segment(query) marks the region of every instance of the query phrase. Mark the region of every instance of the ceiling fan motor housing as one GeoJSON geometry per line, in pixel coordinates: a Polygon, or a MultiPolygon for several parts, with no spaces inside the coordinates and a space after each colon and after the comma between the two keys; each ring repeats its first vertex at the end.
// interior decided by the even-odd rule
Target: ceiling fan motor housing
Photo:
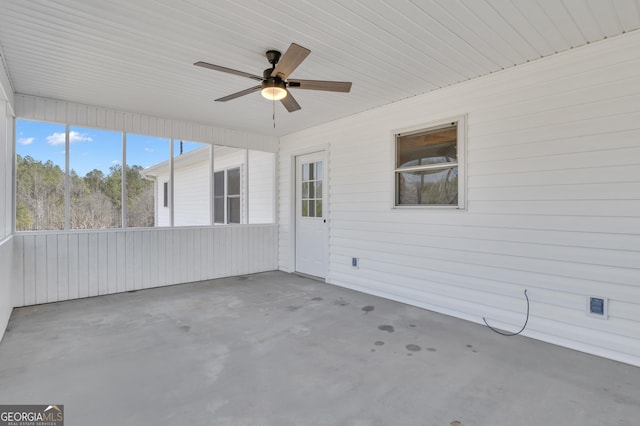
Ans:
{"type": "Polygon", "coordinates": [[[269,62],[275,67],[275,66],[278,62],[281,56],[281,52],[276,50],[269,50],[266,52],[266,56],[269,62]]]}

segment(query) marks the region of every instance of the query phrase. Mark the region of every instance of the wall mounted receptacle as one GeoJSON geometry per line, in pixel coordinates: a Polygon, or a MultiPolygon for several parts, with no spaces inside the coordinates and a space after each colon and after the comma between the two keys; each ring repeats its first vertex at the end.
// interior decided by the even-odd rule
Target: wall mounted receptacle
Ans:
{"type": "Polygon", "coordinates": [[[595,317],[606,319],[608,318],[608,300],[606,297],[596,296],[588,296],[587,311],[588,315],[595,317]]]}
{"type": "Polygon", "coordinates": [[[352,257],[352,266],[354,269],[358,269],[359,267],[359,258],[357,257],[352,257]]]}

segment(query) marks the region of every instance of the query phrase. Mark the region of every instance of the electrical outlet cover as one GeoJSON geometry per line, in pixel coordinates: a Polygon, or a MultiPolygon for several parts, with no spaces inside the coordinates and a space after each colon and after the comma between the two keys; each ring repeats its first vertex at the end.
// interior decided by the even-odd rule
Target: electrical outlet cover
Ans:
{"type": "Polygon", "coordinates": [[[608,299],[604,297],[598,296],[589,296],[587,302],[587,311],[588,315],[599,318],[608,319],[608,299]]]}

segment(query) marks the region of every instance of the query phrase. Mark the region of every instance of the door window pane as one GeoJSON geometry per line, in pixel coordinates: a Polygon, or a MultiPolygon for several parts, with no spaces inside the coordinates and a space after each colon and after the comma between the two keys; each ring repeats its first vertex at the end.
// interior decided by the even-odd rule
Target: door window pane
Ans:
{"type": "Polygon", "coordinates": [[[66,127],[62,125],[18,119],[15,124],[16,128],[16,230],[20,231],[43,230],[60,230],[65,228],[65,152],[66,127]]]}
{"type": "Polygon", "coordinates": [[[322,162],[316,162],[314,163],[306,163],[301,165],[302,178],[301,185],[301,208],[300,212],[302,217],[322,217],[322,198],[323,194],[322,183],[322,162]]]}

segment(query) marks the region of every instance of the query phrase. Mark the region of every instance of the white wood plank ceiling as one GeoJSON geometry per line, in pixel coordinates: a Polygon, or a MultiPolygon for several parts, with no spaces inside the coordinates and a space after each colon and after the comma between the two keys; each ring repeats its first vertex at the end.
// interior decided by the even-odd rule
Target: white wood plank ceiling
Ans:
{"type": "Polygon", "coordinates": [[[640,28],[640,0],[415,0],[411,1],[325,0],[224,1],[218,0],[0,0],[0,50],[15,92],[58,99],[169,118],[183,119],[222,127],[245,129],[258,133],[281,135],[501,70],[640,28]],[[292,73],[291,78],[353,81],[351,94],[297,90],[293,92],[303,109],[290,114],[276,102],[276,129],[272,121],[272,103],[255,93],[222,104],[213,100],[255,85],[254,80],[192,66],[200,60],[260,75],[269,65],[263,53],[270,48],[285,51],[292,41],[311,49],[311,55],[292,73]]]}

